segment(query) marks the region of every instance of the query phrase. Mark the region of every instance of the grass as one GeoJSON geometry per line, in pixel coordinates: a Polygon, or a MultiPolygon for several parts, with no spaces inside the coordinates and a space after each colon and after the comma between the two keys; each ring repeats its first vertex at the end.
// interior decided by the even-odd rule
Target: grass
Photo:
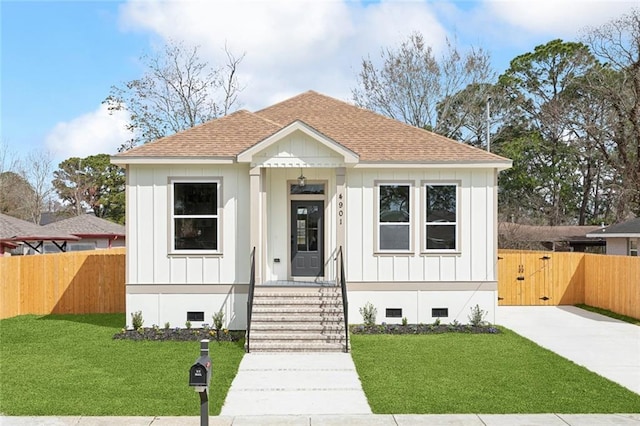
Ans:
{"type": "MultiPolygon", "coordinates": [[[[113,340],[112,336],[125,324],[125,314],[22,316],[0,321],[0,413],[7,415],[85,415],[89,416],[126,415],[198,416],[200,403],[198,394],[188,386],[188,370],[199,354],[199,342],[166,342],[113,340]]],[[[209,398],[210,413],[215,416],[220,410],[244,352],[242,341],[234,343],[212,341],[210,345],[210,356],[213,361],[213,374],[209,398]]]]}
{"type": "Polygon", "coordinates": [[[600,314],[608,317],[616,319],[636,325],[640,325],[640,319],[638,319],[624,315],[613,312],[608,310],[595,307],[583,304],[576,304],[575,306],[585,310],[600,314]]]}
{"type": "MultiPolygon", "coordinates": [[[[639,412],[640,396],[544,349],[506,329],[499,334],[377,335],[352,335],[352,355],[372,410],[376,413],[603,413],[639,412]]],[[[7,415],[52,415],[123,416],[128,415],[199,416],[199,397],[188,385],[188,369],[199,354],[199,342],[112,340],[113,336],[125,322],[124,314],[111,315],[71,315],[21,316],[0,321],[0,413],[7,415]]],[[[213,361],[213,375],[209,403],[212,416],[219,413],[244,352],[241,342],[210,343],[210,355],[213,361]]]]}
{"type": "Polygon", "coordinates": [[[378,414],[423,413],[632,413],[640,411],[640,396],[559,356],[502,327],[503,333],[494,335],[482,334],[396,335],[351,335],[352,355],[366,395],[373,412],[378,414]]]}

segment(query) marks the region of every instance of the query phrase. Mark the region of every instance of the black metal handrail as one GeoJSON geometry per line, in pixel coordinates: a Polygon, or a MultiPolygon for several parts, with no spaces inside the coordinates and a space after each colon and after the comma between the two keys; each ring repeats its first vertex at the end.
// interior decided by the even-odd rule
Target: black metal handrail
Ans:
{"type": "Polygon", "coordinates": [[[247,307],[247,317],[246,336],[245,349],[247,353],[250,351],[250,332],[252,313],[255,284],[255,247],[253,247],[250,257],[250,274],[248,294],[247,307]]]}
{"type": "Polygon", "coordinates": [[[345,328],[345,352],[349,352],[349,335],[348,308],[348,299],[347,294],[345,272],[343,254],[342,246],[340,246],[338,253],[338,259],[339,263],[338,272],[338,279],[340,283],[341,288],[343,305],[343,309],[345,328]]]}

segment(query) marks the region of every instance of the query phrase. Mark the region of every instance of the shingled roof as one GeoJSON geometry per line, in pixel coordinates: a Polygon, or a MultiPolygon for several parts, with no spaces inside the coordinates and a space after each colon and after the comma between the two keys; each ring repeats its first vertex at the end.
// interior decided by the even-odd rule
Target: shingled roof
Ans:
{"type": "Polygon", "coordinates": [[[589,237],[600,237],[604,238],[611,237],[635,237],[640,236],[640,218],[636,218],[628,221],[616,224],[610,226],[597,231],[592,232],[587,235],[589,237]]]}
{"type": "Polygon", "coordinates": [[[115,162],[126,163],[135,158],[216,158],[236,161],[239,154],[293,123],[300,121],[358,155],[360,162],[381,163],[489,163],[509,167],[512,161],[499,156],[398,121],[313,91],[309,91],[253,113],[243,110],[124,152],[115,156],[115,162]]]}
{"type": "Polygon", "coordinates": [[[65,232],[53,229],[48,229],[32,223],[6,215],[0,213],[0,241],[9,241],[13,242],[28,241],[68,241],[79,240],[80,238],[65,232]]]}
{"type": "Polygon", "coordinates": [[[82,237],[124,237],[126,234],[124,226],[98,217],[93,214],[84,214],[48,224],[42,228],[49,230],[66,233],[82,237]]]}

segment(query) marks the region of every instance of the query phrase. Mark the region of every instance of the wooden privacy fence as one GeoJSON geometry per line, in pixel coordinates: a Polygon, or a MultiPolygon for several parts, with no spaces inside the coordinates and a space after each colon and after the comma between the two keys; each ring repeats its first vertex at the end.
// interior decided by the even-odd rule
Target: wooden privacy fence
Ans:
{"type": "Polygon", "coordinates": [[[640,257],[604,255],[562,252],[524,251],[500,250],[498,264],[498,291],[499,305],[569,305],[582,303],[640,319],[640,257]]]}
{"type": "Polygon", "coordinates": [[[0,319],[24,314],[109,313],[125,312],[125,248],[27,256],[0,257],[0,319]]]}
{"type": "MultiPolygon", "coordinates": [[[[498,264],[498,296],[500,305],[568,305],[583,303],[640,319],[640,257],[599,255],[579,253],[500,250],[498,264]]],[[[119,249],[28,256],[0,257],[0,319],[25,314],[74,313],[108,313],[125,312],[125,248],[119,249]]]]}

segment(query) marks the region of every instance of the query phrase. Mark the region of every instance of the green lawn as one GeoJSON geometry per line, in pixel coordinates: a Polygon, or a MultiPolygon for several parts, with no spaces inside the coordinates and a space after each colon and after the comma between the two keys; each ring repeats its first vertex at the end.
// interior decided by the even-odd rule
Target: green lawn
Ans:
{"type": "Polygon", "coordinates": [[[608,310],[587,305],[583,304],[576,304],[575,306],[585,310],[600,314],[606,316],[636,325],[640,325],[640,319],[638,319],[624,315],[613,312],[608,310]]]}
{"type": "MultiPolygon", "coordinates": [[[[112,340],[112,336],[125,324],[124,314],[102,315],[69,315],[23,316],[0,321],[0,413],[7,415],[87,415],[91,416],[114,415],[199,415],[199,395],[187,385],[189,368],[199,355],[199,342],[163,342],[112,340]]],[[[210,352],[214,367],[209,402],[211,415],[219,414],[220,410],[243,355],[243,343],[219,343],[211,341],[210,352]]]]}
{"type": "MultiPolygon", "coordinates": [[[[352,335],[352,354],[370,404],[375,413],[598,413],[639,412],[640,396],[558,356],[509,331],[498,335],[447,334],[435,335],[352,335]]],[[[199,415],[199,397],[188,385],[188,369],[199,354],[199,342],[139,342],[111,339],[125,321],[124,315],[77,315],[23,316],[0,321],[0,413],[7,415],[161,415],[166,416],[199,415]]],[[[210,350],[214,365],[209,413],[218,415],[243,354],[243,343],[210,343],[210,350]]]]}
{"type": "Polygon", "coordinates": [[[373,412],[382,414],[419,413],[634,413],[640,411],[640,396],[557,355],[508,330],[498,335],[478,334],[403,335],[352,335],[352,355],[365,392],[373,412]]]}

